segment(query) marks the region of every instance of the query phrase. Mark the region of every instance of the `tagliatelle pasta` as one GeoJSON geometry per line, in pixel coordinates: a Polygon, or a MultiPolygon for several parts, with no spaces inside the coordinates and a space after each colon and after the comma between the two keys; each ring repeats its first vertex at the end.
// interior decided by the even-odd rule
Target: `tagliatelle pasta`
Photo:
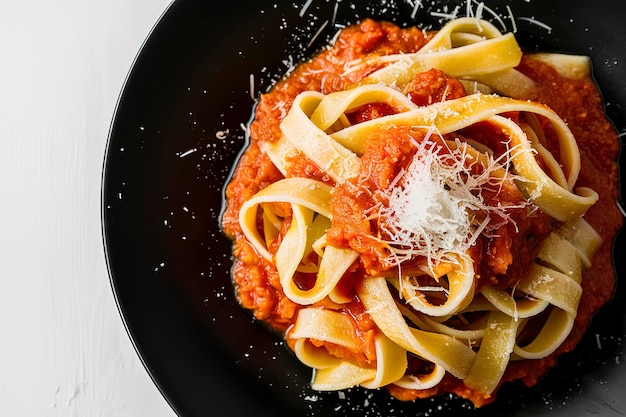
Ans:
{"type": "Polygon", "coordinates": [[[251,144],[242,157],[227,190],[228,207],[223,218],[224,229],[234,240],[235,266],[233,276],[242,305],[283,333],[287,342],[302,362],[314,369],[313,389],[325,391],[361,386],[367,389],[385,388],[402,401],[451,391],[481,406],[494,400],[500,384],[520,378],[531,386],[562,352],[573,349],[593,314],[612,295],[613,275],[603,276],[602,285],[588,285],[588,280],[611,269],[605,253],[622,220],[614,207],[600,221],[595,206],[605,211],[616,198],[615,154],[619,143],[604,116],[584,58],[544,54],[536,58],[524,55],[513,34],[503,34],[490,23],[476,18],[461,18],[432,33],[367,20],[343,31],[334,46],[300,67],[263,97],[251,127],[251,144]],[[589,168],[587,149],[595,139],[610,149],[603,172],[589,168]],[[578,83],[565,105],[551,100],[554,86],[562,87],[578,83]],[[577,93],[595,106],[570,110],[577,93]],[[598,187],[598,175],[612,179],[609,185],[598,187]],[[591,125],[599,139],[584,134],[591,125]],[[579,113],[594,114],[579,120],[579,113]]]}

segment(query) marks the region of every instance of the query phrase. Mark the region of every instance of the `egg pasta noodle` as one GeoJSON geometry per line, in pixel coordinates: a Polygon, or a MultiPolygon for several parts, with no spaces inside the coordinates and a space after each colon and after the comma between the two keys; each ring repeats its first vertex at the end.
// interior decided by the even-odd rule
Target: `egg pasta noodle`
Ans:
{"type": "MultiPolygon", "coordinates": [[[[567,123],[547,106],[527,99],[535,82],[516,69],[523,55],[513,34],[503,34],[486,20],[463,17],[449,22],[415,53],[368,56],[346,63],[345,74],[369,68],[368,74],[345,89],[327,94],[308,90],[298,94],[280,124],[281,138],[258,145],[283,176],[244,201],[239,211],[240,230],[257,254],[275,268],[283,294],[298,306],[294,323],[285,333],[299,361],[314,369],[312,388],[324,391],[360,386],[371,389],[394,385],[409,390],[430,390],[450,376],[487,398],[496,391],[510,362],[545,358],[555,352],[572,331],[582,293],[582,271],[590,266],[602,239],[582,217],[599,198],[594,189],[576,186],[582,163],[577,142],[567,123]],[[539,211],[550,217],[551,230],[521,278],[506,285],[481,285],[475,246],[479,238],[493,239],[505,228],[516,229],[516,220],[509,215],[513,210],[531,215],[539,211]],[[375,202],[361,219],[375,225],[373,234],[362,238],[379,246],[382,255],[363,267],[363,248],[339,243],[328,231],[339,226],[332,204],[345,188],[370,195],[375,202]],[[371,174],[363,159],[372,138],[387,134],[401,135],[412,153],[386,187],[373,190],[358,185],[371,174]],[[461,82],[469,93],[419,106],[407,94],[412,80],[419,74],[434,68],[461,82]],[[375,357],[369,364],[339,352],[362,350],[364,337],[344,307],[358,301],[377,329],[371,334],[375,357]],[[366,106],[383,102],[391,111],[374,118],[354,123],[353,113],[366,106]],[[290,171],[296,158],[303,158],[318,168],[324,177],[306,177],[290,171]],[[486,129],[500,136],[499,150],[471,134],[473,129],[486,129]],[[559,152],[551,153],[545,145],[547,131],[554,136],[559,152]],[[499,196],[512,188],[523,197],[518,200],[501,200],[499,196]],[[357,271],[362,274],[347,290],[344,282],[357,271]],[[408,367],[410,359],[419,358],[420,367],[408,367]]],[[[585,59],[565,59],[566,65],[587,66],[585,59]]],[[[558,55],[543,56],[559,63],[558,55]]]]}

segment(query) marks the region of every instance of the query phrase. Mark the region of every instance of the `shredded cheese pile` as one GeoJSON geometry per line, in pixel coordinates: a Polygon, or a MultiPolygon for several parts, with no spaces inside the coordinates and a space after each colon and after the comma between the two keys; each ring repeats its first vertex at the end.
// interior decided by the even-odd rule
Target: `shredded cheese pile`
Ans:
{"type": "Polygon", "coordinates": [[[423,256],[427,258],[430,267],[442,262],[453,262],[466,254],[481,233],[487,233],[508,221],[507,206],[491,206],[485,203],[481,190],[486,186],[499,187],[498,182],[502,180],[492,176],[493,171],[501,169],[500,159],[510,157],[511,151],[499,159],[487,158],[487,166],[481,167],[479,175],[470,173],[473,166],[479,161],[467,151],[469,145],[458,143],[453,147],[448,147],[445,142],[434,142],[427,139],[434,133],[430,131],[425,140],[419,142],[413,141],[417,150],[409,166],[400,172],[389,189],[382,191],[389,203],[378,206],[379,228],[388,236],[388,242],[393,248],[393,253],[387,261],[397,263],[415,256],[423,256]],[[494,212],[503,220],[492,222],[494,212]]]}

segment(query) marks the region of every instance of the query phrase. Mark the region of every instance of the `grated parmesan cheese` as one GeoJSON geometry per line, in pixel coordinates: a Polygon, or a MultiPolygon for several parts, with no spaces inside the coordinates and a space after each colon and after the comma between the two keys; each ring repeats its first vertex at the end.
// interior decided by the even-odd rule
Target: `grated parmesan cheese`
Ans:
{"type": "Polygon", "coordinates": [[[542,22],[537,20],[533,17],[518,17],[518,20],[522,20],[540,27],[544,29],[549,33],[551,33],[552,29],[552,27],[542,22]]]}
{"type": "Polygon", "coordinates": [[[309,41],[306,47],[307,49],[310,48],[317,39],[321,34],[329,23],[329,20],[325,20],[309,41]]]}
{"type": "Polygon", "coordinates": [[[507,164],[511,151],[502,157],[507,161],[486,157],[487,166],[482,167],[482,173],[471,175],[470,170],[478,161],[466,151],[469,145],[458,141],[455,148],[445,146],[446,142],[435,142],[428,139],[434,133],[434,127],[422,142],[412,141],[418,149],[410,165],[395,178],[388,189],[383,191],[388,203],[378,207],[379,224],[382,231],[388,235],[393,253],[388,261],[394,265],[414,256],[427,257],[430,269],[441,261],[454,262],[465,254],[481,233],[486,234],[508,221],[507,206],[489,206],[484,201],[480,190],[487,186],[497,187],[502,185],[503,179],[494,178],[491,173],[507,164]],[[496,213],[502,221],[492,222],[492,214],[496,213]]]}
{"type": "Polygon", "coordinates": [[[410,14],[411,19],[415,19],[419,8],[423,7],[422,2],[421,0],[416,0],[412,10],[411,15],[410,14]]]}
{"type": "Polygon", "coordinates": [[[313,0],[307,0],[302,7],[299,12],[299,17],[303,17],[310,5],[311,5],[312,1],[313,0]]]}

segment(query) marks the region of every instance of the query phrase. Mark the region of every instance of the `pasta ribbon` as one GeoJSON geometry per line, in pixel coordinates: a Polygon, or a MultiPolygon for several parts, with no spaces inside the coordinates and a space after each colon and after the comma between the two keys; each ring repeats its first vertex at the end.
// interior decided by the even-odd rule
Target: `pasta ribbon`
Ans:
{"type": "Polygon", "coordinates": [[[393,88],[382,85],[370,85],[358,88],[341,91],[324,96],[313,112],[310,117],[311,122],[321,130],[325,131],[337,123],[345,114],[357,109],[366,104],[380,102],[390,105],[397,112],[402,112],[415,109],[416,105],[405,95],[393,88]]]}
{"type": "Polygon", "coordinates": [[[602,239],[598,233],[582,218],[576,218],[563,224],[557,229],[556,233],[563,237],[575,247],[579,257],[585,268],[590,268],[592,264],[592,259],[594,254],[600,247],[602,243],[602,239]]]}
{"type": "Polygon", "coordinates": [[[367,381],[361,384],[363,387],[371,389],[379,388],[395,382],[404,377],[407,370],[408,361],[407,360],[407,351],[389,339],[383,333],[377,335],[375,342],[376,346],[377,370],[376,376],[372,381],[367,381]]]}
{"type": "Polygon", "coordinates": [[[349,348],[355,350],[359,348],[357,341],[355,328],[350,318],[346,315],[332,310],[319,308],[310,307],[299,309],[298,316],[295,325],[291,332],[290,336],[295,339],[314,339],[328,342],[349,348]]]}
{"type": "Polygon", "coordinates": [[[546,63],[556,69],[559,74],[567,78],[574,79],[582,79],[590,77],[591,73],[591,60],[589,56],[549,53],[533,53],[532,58],[546,63]]]}
{"type": "Polygon", "coordinates": [[[374,84],[395,85],[401,89],[409,83],[417,73],[425,71],[431,68],[437,68],[454,77],[460,78],[499,72],[517,66],[521,60],[522,54],[512,33],[505,35],[452,49],[444,50],[436,52],[408,54],[402,57],[395,63],[375,72],[360,82],[360,84],[374,84]]]}
{"type": "Polygon", "coordinates": [[[502,290],[491,287],[487,287],[481,290],[481,294],[498,310],[516,319],[522,319],[536,316],[548,307],[549,303],[545,300],[531,299],[525,299],[517,300],[510,294],[502,290]]]}
{"type": "MultiPolygon", "coordinates": [[[[418,328],[422,330],[445,334],[459,340],[468,341],[469,345],[479,342],[484,337],[485,323],[481,320],[476,321],[466,328],[460,329],[446,324],[439,318],[434,318],[424,314],[410,310],[402,304],[396,303],[403,315],[405,317],[418,328]]],[[[493,307],[485,303],[484,307],[487,309],[493,307]]],[[[467,308],[462,311],[467,313],[467,308]]]]}
{"type": "Polygon", "coordinates": [[[379,388],[399,380],[405,375],[407,364],[407,352],[382,334],[378,334],[375,339],[376,353],[376,368],[363,367],[330,355],[324,348],[315,347],[310,343],[310,339],[332,343],[352,349],[358,348],[355,344],[355,330],[350,320],[346,315],[330,310],[315,308],[304,308],[299,311],[297,321],[290,335],[295,341],[295,353],[301,362],[315,369],[312,385],[314,389],[323,391],[344,389],[357,385],[372,389],[379,388]]]}
{"type": "Polygon", "coordinates": [[[564,188],[558,184],[543,171],[536,160],[527,137],[519,126],[508,119],[496,115],[490,120],[495,124],[510,132],[511,146],[519,146],[522,151],[514,153],[512,160],[518,174],[521,178],[520,187],[525,190],[531,200],[546,213],[558,220],[566,221],[581,217],[599,198],[597,193],[591,189],[581,187],[572,192],[580,169],[580,160],[575,140],[573,136],[563,121],[554,114],[553,123],[559,134],[562,155],[561,162],[568,171],[567,176],[568,187],[564,188]]]}
{"type": "Polygon", "coordinates": [[[370,277],[363,280],[362,284],[357,289],[357,293],[372,319],[387,337],[408,351],[440,366],[458,378],[463,378],[468,374],[470,367],[473,362],[475,354],[467,345],[449,336],[421,330],[408,326],[400,311],[397,307],[389,290],[385,277],[370,277]]]}
{"type": "MultiPolygon", "coordinates": [[[[271,210],[270,203],[286,203],[307,208],[328,218],[332,217],[329,205],[331,191],[331,187],[321,182],[306,178],[286,178],[271,184],[243,203],[239,213],[239,222],[245,236],[259,254],[267,260],[272,261],[272,255],[256,227],[258,208],[264,206],[264,212],[271,210]]],[[[275,214],[269,216],[276,218],[275,214]]]]}
{"type": "Polygon", "coordinates": [[[336,391],[361,385],[376,378],[376,370],[368,368],[361,367],[348,361],[340,361],[336,366],[319,369],[315,369],[313,380],[311,383],[311,388],[320,391],[336,391]]]}
{"type": "MultiPolygon", "coordinates": [[[[472,299],[474,295],[474,271],[471,259],[459,259],[459,264],[452,264],[452,269],[446,273],[447,277],[448,289],[446,290],[447,296],[444,302],[440,304],[433,304],[426,299],[425,293],[433,289],[427,288],[420,288],[420,286],[411,284],[410,278],[406,277],[400,278],[398,286],[403,297],[415,310],[423,313],[429,316],[438,317],[454,314],[463,309],[472,299]]],[[[441,288],[435,288],[436,292],[441,288]]]]}
{"type": "Polygon", "coordinates": [[[399,54],[375,58],[370,60],[387,65],[363,79],[358,84],[382,84],[396,87],[401,90],[410,82],[417,73],[433,68],[437,68],[454,77],[479,82],[488,86],[493,91],[512,97],[525,97],[531,95],[534,89],[534,81],[513,68],[521,61],[522,52],[512,33],[504,35],[492,24],[486,21],[472,18],[460,18],[449,22],[425,45],[417,52],[410,54],[399,54]]]}
{"type": "Polygon", "coordinates": [[[516,334],[518,323],[515,319],[497,310],[489,313],[489,317],[482,342],[477,355],[469,373],[464,380],[465,385],[485,393],[490,394],[495,390],[505,370],[514,347],[516,334]]]}
{"type": "MultiPolygon", "coordinates": [[[[296,253],[284,240],[277,253],[276,264],[280,277],[282,286],[286,296],[291,300],[302,305],[308,305],[320,301],[327,296],[329,296],[347,270],[357,258],[358,254],[352,250],[327,246],[322,257],[316,277],[315,285],[311,289],[305,290],[301,290],[293,280],[294,268],[288,268],[289,264],[293,265],[298,262],[297,257],[293,257],[296,253]]],[[[295,236],[301,236],[302,231],[298,230],[293,232],[295,236]]],[[[290,236],[288,231],[286,237],[290,236]]]]}
{"type": "Polygon", "coordinates": [[[445,370],[440,366],[434,363],[433,369],[430,373],[417,375],[411,374],[407,374],[402,378],[394,382],[393,384],[409,390],[426,390],[434,387],[440,383],[445,375],[445,370]]]}
{"type": "Polygon", "coordinates": [[[519,282],[517,288],[530,296],[544,300],[566,311],[570,314],[575,315],[577,310],[578,303],[582,294],[582,289],[578,283],[568,276],[550,268],[535,264],[526,278],[519,282]]]}
{"type": "Polygon", "coordinates": [[[290,111],[280,125],[285,139],[294,147],[303,153],[325,172],[329,174],[331,178],[337,182],[341,182],[356,175],[360,162],[357,156],[337,142],[333,140],[322,130],[311,121],[309,117],[316,108],[324,96],[320,93],[308,91],[298,95],[295,100],[290,111]]]}
{"type": "Polygon", "coordinates": [[[525,359],[539,359],[544,358],[553,353],[565,340],[570,333],[574,323],[575,316],[570,314],[563,310],[555,308],[551,312],[546,322],[539,333],[533,341],[522,347],[515,343],[513,351],[515,357],[525,359]]]}

